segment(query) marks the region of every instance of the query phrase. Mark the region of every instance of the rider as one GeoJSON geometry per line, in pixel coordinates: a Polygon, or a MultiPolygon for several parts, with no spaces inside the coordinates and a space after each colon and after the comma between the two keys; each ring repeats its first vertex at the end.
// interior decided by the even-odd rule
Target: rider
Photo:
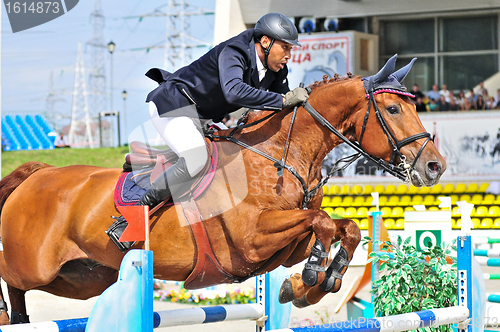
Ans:
{"type": "MultiPolygon", "coordinates": [[[[226,115],[243,107],[265,110],[278,110],[299,104],[307,100],[308,96],[306,89],[298,87],[290,91],[287,78],[288,73],[287,64],[293,46],[299,46],[297,29],[289,19],[278,13],[269,13],[260,18],[253,29],[249,29],[234,37],[216,46],[199,59],[171,74],[155,68],[156,75],[148,75],[161,84],[147,96],[152,123],[167,144],[179,157],[178,161],[158,178],[140,199],[138,205],[148,205],[151,209],[166,199],[182,185],[190,180],[205,167],[208,157],[205,142],[199,127],[211,120],[218,122],[226,115]]],[[[127,225],[126,220],[120,215],[106,232],[122,252],[126,251],[135,243],[118,241],[127,225]]]]}

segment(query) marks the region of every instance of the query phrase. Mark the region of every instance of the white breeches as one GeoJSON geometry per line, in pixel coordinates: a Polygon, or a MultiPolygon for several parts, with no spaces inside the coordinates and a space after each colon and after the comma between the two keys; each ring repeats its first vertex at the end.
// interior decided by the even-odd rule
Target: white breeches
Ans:
{"type": "MultiPolygon", "coordinates": [[[[169,147],[180,157],[184,157],[189,174],[193,177],[203,169],[208,159],[208,155],[204,139],[202,134],[197,128],[194,122],[200,120],[184,116],[176,117],[160,117],[156,105],[151,100],[149,103],[149,111],[152,123],[160,135],[169,147]]],[[[207,120],[201,120],[203,124],[207,120]]]]}

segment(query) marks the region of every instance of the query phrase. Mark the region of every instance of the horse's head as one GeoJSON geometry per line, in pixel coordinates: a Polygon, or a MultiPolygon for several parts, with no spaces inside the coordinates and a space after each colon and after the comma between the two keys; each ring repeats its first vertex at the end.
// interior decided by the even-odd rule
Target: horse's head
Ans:
{"type": "Polygon", "coordinates": [[[347,78],[343,80],[336,78],[313,84],[309,102],[304,107],[309,112],[324,131],[334,138],[326,149],[330,149],[343,141],[348,144],[361,154],[392,174],[403,180],[410,180],[416,186],[431,186],[437,183],[440,177],[446,168],[446,163],[436,148],[429,133],[424,128],[416,112],[416,108],[410,97],[411,95],[401,83],[408,73],[415,59],[408,65],[394,72],[396,57],[394,55],[377,74],[363,79],[356,78],[352,79],[347,78]]]}
{"type": "Polygon", "coordinates": [[[408,73],[416,59],[414,58],[409,64],[393,73],[397,55],[394,55],[377,74],[362,79],[366,94],[366,100],[364,108],[359,111],[356,117],[356,137],[363,150],[369,154],[380,158],[392,165],[397,165],[404,170],[415,186],[431,186],[437,183],[440,177],[446,168],[446,162],[436,148],[430,134],[426,132],[417,114],[415,106],[405,88],[401,83],[408,73]]]}

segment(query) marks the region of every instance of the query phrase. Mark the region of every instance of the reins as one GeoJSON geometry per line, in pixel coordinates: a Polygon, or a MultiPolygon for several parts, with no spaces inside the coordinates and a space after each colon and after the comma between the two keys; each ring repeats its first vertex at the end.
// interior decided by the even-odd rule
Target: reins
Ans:
{"type": "Polygon", "coordinates": [[[288,150],[289,141],[299,105],[295,106],[293,112],[287,138],[281,159],[279,160],[262,151],[255,148],[233,137],[235,132],[242,129],[254,126],[270,118],[282,110],[277,110],[256,121],[246,124],[242,124],[248,112],[246,112],[238,122],[239,125],[232,130],[229,135],[222,136],[211,133],[205,135],[211,139],[216,139],[230,141],[263,157],[273,162],[279,177],[283,176],[284,168],[297,178],[301,184],[304,192],[302,203],[302,209],[307,209],[307,206],[318,190],[325,185],[332,176],[337,172],[346,168],[362,156],[371,161],[388,173],[396,177],[405,182],[409,182],[410,178],[410,173],[428,142],[432,140],[430,133],[425,132],[413,135],[398,142],[382,115],[374,97],[375,93],[372,87],[368,93],[368,107],[364,119],[361,134],[358,142],[353,142],[348,139],[333,126],[318,112],[307,101],[301,105],[314,119],[357,152],[350,156],[344,157],[338,160],[326,176],[322,176],[318,184],[309,191],[305,181],[296,170],[285,162],[288,150]],[[384,160],[366,153],[361,147],[361,143],[364,135],[372,104],[378,121],[390,144],[393,150],[391,156],[390,163],[384,160]],[[427,138],[421,147],[411,165],[406,163],[406,156],[399,151],[402,147],[422,138],[427,138]],[[401,161],[397,166],[393,164],[398,155],[401,161]]]}

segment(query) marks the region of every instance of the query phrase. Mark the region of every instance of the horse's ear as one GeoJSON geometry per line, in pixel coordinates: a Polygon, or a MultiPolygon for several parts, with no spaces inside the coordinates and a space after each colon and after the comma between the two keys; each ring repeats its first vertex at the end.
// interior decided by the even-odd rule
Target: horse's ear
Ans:
{"type": "Polygon", "coordinates": [[[396,54],[390,58],[379,72],[373,76],[373,84],[385,82],[389,76],[394,70],[397,57],[397,54],[396,54]]]}
{"type": "Polygon", "coordinates": [[[398,70],[391,75],[400,83],[403,81],[408,74],[413,65],[413,64],[417,58],[413,58],[410,62],[410,63],[403,67],[398,70]]]}

